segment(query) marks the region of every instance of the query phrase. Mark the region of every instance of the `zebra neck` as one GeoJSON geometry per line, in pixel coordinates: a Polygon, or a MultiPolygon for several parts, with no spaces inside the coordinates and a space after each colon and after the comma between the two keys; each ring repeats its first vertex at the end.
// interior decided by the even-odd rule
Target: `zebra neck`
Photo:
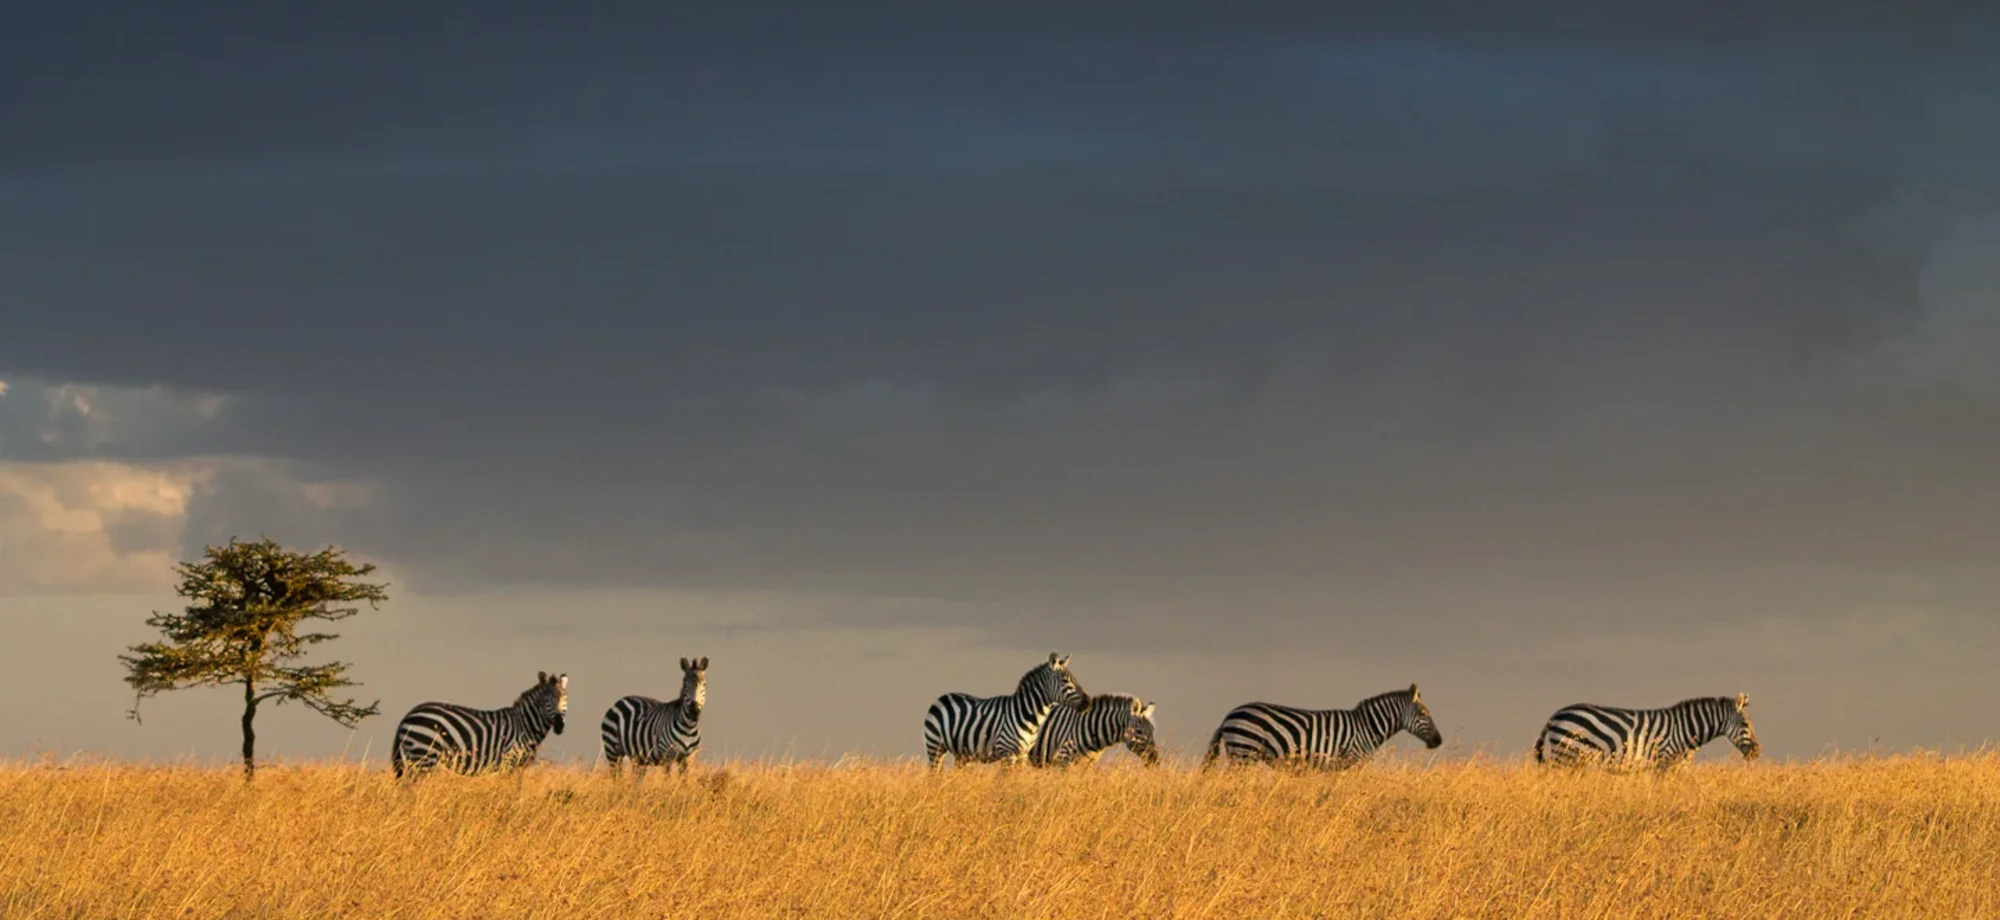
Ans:
{"type": "Polygon", "coordinates": [[[697,733],[700,714],[700,707],[684,699],[676,709],[674,721],[674,729],[676,733],[685,736],[691,736],[697,733]]]}
{"type": "Polygon", "coordinates": [[[1355,740],[1355,747],[1360,752],[1371,753],[1380,747],[1400,729],[1404,720],[1402,708],[1394,703],[1389,703],[1372,707],[1361,714],[1355,740]]]}
{"type": "Polygon", "coordinates": [[[1018,695],[1011,700],[1016,716],[1015,723],[1025,732],[1031,734],[1038,733],[1056,704],[1054,700],[1041,698],[1035,695],[1029,695],[1026,699],[1018,695]]]}
{"type": "Polygon", "coordinates": [[[542,713],[539,708],[525,702],[510,708],[512,717],[509,721],[522,733],[532,741],[538,743],[548,735],[554,721],[542,713]]]}
{"type": "Polygon", "coordinates": [[[1697,708],[1681,713],[1682,726],[1692,747],[1699,747],[1727,733],[1727,720],[1719,714],[1697,708]]]}
{"type": "Polygon", "coordinates": [[[1086,753],[1094,755],[1114,746],[1122,740],[1125,726],[1115,719],[1098,717],[1098,712],[1080,713],[1082,728],[1080,733],[1082,745],[1086,753]]]}

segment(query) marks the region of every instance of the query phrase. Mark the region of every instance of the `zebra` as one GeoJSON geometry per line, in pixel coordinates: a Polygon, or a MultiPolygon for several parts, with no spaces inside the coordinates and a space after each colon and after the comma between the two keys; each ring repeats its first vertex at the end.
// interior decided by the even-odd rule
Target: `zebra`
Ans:
{"type": "Polygon", "coordinates": [[[616,701],[606,712],[602,726],[603,754],[614,777],[619,773],[622,759],[630,758],[633,762],[635,782],[641,782],[647,766],[664,764],[671,769],[677,764],[681,775],[685,774],[700,745],[699,719],[706,700],[706,673],[710,659],[704,656],[696,659],[680,658],[683,680],[679,697],[669,703],[639,695],[628,695],[616,701]]]}
{"type": "Polygon", "coordinates": [[[1052,708],[1030,752],[1029,761],[1034,766],[1066,766],[1079,761],[1094,764],[1106,750],[1121,743],[1150,766],[1157,765],[1160,757],[1156,744],[1153,718],[1156,705],[1127,694],[1102,694],[1092,698],[1088,712],[1067,704],[1060,704],[1052,708]]]}
{"type": "Polygon", "coordinates": [[[475,774],[494,769],[520,767],[534,761],[539,746],[551,730],[561,735],[567,706],[567,675],[539,672],[535,686],[521,693],[510,707],[494,710],[482,710],[449,703],[424,702],[411,709],[398,724],[391,753],[393,774],[400,779],[407,771],[418,775],[440,765],[464,774],[475,774]]]}
{"type": "Polygon", "coordinates": [[[1047,660],[1022,676],[1013,695],[981,698],[962,693],[946,693],[930,705],[923,725],[928,766],[937,769],[946,753],[952,754],[955,763],[997,762],[1012,765],[1026,760],[1051,709],[1059,703],[1074,705],[1084,712],[1090,710],[1090,699],[1068,669],[1069,657],[1052,652],[1047,660]]]}
{"type": "Polygon", "coordinates": [[[1621,770],[1648,766],[1665,771],[1689,761],[1700,746],[1725,735],[1747,761],[1757,759],[1762,749],[1747,711],[1748,695],[1741,692],[1733,698],[1725,696],[1691,698],[1661,709],[1629,709],[1581,703],[1560,709],[1551,716],[1534,744],[1534,756],[1537,763],[1565,766],[1602,765],[1621,770]]]}
{"type": "Polygon", "coordinates": [[[1407,690],[1392,691],[1361,700],[1352,710],[1313,710],[1262,702],[1246,703],[1230,711],[1213,734],[1202,765],[1205,772],[1220,759],[1227,765],[1256,762],[1307,766],[1338,770],[1360,765],[1397,732],[1406,731],[1424,742],[1427,749],[1437,749],[1444,741],[1414,682],[1407,690]]]}

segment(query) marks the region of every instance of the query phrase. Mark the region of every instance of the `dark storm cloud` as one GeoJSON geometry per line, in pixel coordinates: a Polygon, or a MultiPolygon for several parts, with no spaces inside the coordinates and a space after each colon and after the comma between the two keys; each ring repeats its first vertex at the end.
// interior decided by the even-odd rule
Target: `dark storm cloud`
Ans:
{"type": "Polygon", "coordinates": [[[1705,55],[1802,49],[1839,57],[1844,70],[1878,84],[1919,60],[1976,50],[1993,18],[1970,9],[1918,13],[1871,4],[1700,5],[1551,3],[1505,6],[1453,0],[1393,6],[1291,3],[1238,6],[1224,12],[1204,3],[847,6],[789,3],[674,12],[640,7],[594,10],[588,17],[493,4],[279,11],[246,4],[210,4],[198,12],[157,8],[16,7],[0,15],[0,72],[12,128],[0,143],[0,164],[23,171],[62,173],[120,166],[250,167],[273,158],[320,160],[440,150],[463,151],[582,133],[603,140],[654,141],[738,129],[866,100],[900,106],[925,99],[957,107],[977,98],[990,113],[1097,114],[1131,125],[1202,110],[1212,131],[1294,114],[1272,91],[1271,59],[1370,45],[1445,45],[1491,54],[1586,52],[1631,55],[1705,55]]]}
{"type": "MultiPolygon", "coordinates": [[[[1037,8],[876,22],[795,10],[773,30],[738,21],[541,23],[507,14],[318,21],[133,19],[84,27],[45,22],[6,64],[33,87],[0,154],[1,377],[173,387],[236,397],[205,424],[91,443],[94,454],[131,457],[231,451],[306,460],[329,477],[379,481],[369,508],[330,519],[269,483],[215,483],[198,499],[190,539],[261,529],[273,515],[408,563],[434,586],[512,583],[798,588],[1014,602],[1060,619],[1076,604],[1124,604],[1165,643],[1216,627],[1155,611],[1246,605],[1265,628],[1324,620],[1329,605],[1394,612],[1384,630],[1473,608],[1453,591],[1515,591],[1512,601],[1741,566],[1958,566],[1998,543],[1976,481],[1997,455],[1977,401],[1916,422],[1857,395],[1844,370],[1923,326],[1925,266],[1956,220],[1996,206],[1969,103],[1991,87],[1965,55],[1982,32],[1951,17],[1759,14],[1674,19],[1549,6],[1507,17],[1462,4],[1362,15],[1273,6],[1225,21],[1167,7],[1037,18],[1037,8]]],[[[77,441],[15,440],[9,455],[57,456],[77,441]]]]}

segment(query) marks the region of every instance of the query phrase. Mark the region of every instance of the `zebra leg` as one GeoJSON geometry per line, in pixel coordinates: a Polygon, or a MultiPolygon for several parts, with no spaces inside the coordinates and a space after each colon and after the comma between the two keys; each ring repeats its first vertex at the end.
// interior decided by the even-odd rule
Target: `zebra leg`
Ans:
{"type": "Polygon", "coordinates": [[[406,755],[399,748],[393,752],[396,758],[396,775],[399,780],[412,784],[423,778],[435,760],[435,755],[429,752],[417,755],[406,755]]]}
{"type": "Polygon", "coordinates": [[[1265,759],[1253,752],[1244,750],[1231,745],[1226,741],[1220,741],[1214,749],[1214,755],[1204,765],[1204,771],[1208,770],[1211,764],[1224,770],[1228,770],[1260,762],[1265,759]]]}
{"type": "Polygon", "coordinates": [[[1548,734],[1546,746],[1538,739],[1538,753],[1541,763],[1548,767],[1577,772],[1592,766],[1601,759],[1602,752],[1595,748],[1584,745],[1568,735],[1560,734],[1548,734]]]}
{"type": "Polygon", "coordinates": [[[684,755],[678,759],[678,776],[685,777],[690,767],[691,755],[684,755]]]}

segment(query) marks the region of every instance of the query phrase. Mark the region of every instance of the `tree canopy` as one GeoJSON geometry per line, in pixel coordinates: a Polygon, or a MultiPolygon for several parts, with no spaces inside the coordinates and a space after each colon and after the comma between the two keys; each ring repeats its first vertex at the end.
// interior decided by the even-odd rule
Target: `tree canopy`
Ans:
{"type": "Polygon", "coordinates": [[[347,662],[302,663],[311,647],[338,638],[336,634],[301,630],[308,620],[337,621],[357,614],[363,601],[373,608],[387,600],[386,585],[361,581],[377,569],[373,564],[355,564],[334,546],[310,553],[291,551],[267,538],[245,543],[232,538],[226,545],[206,547],[201,560],[177,564],[178,595],[190,601],[181,612],[154,612],[146,623],[162,632],[166,641],[135,645],[120,657],[137,698],[129,715],[137,721],[141,702],[157,693],[207,686],[243,686],[242,751],[246,777],[255,773],[254,718],[260,704],[298,702],[350,729],[379,711],[379,701],[360,707],[353,698],[335,699],[332,692],[358,684],[346,678],[347,662]]]}

